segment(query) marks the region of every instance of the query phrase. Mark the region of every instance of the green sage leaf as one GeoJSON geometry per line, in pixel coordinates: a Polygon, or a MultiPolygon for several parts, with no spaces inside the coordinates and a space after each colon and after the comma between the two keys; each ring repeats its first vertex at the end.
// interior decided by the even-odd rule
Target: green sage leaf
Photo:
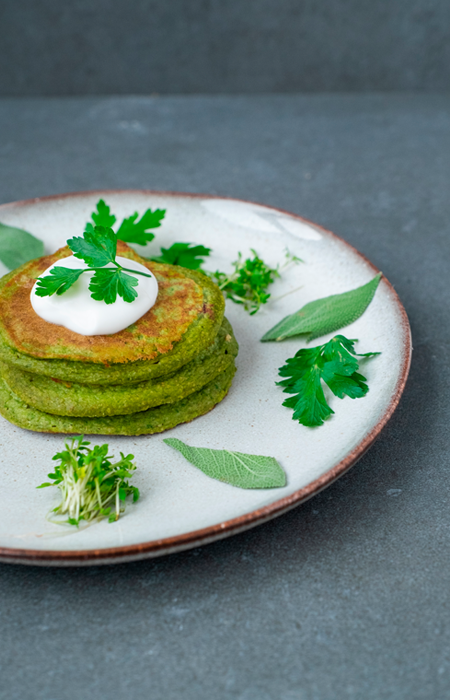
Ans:
{"type": "Polygon", "coordinates": [[[297,312],[284,318],[262,337],[260,341],[280,341],[286,338],[302,334],[309,334],[308,340],[312,340],[320,336],[331,333],[356,321],[364,312],[372,300],[381,278],[381,272],[368,283],[348,292],[319,299],[307,304],[297,312]]]}
{"type": "Polygon", "coordinates": [[[168,438],[163,440],[168,445],[179,451],[189,462],[204,472],[207,476],[240,488],[249,489],[282,487],[286,485],[286,475],[282,468],[273,457],[260,456],[225,450],[217,450],[206,448],[192,447],[175,438],[168,438]]]}
{"type": "Polygon", "coordinates": [[[0,259],[6,267],[12,270],[27,262],[44,254],[44,246],[43,242],[24,230],[0,223],[0,259]]]}

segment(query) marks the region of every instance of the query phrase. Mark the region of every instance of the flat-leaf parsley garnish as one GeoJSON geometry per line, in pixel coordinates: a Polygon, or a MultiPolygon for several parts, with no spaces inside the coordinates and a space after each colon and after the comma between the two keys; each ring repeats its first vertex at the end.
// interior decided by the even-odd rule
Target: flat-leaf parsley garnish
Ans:
{"type": "MultiPolygon", "coordinates": [[[[91,217],[94,223],[94,225],[103,226],[107,228],[112,228],[117,219],[115,215],[111,213],[109,205],[107,205],[103,199],[100,199],[96,206],[96,211],[92,213],[91,217]]],[[[92,224],[87,224],[86,228],[91,225],[92,224]]]]}
{"type": "Polygon", "coordinates": [[[141,271],[124,267],[116,261],[117,247],[117,236],[111,228],[96,225],[95,227],[91,226],[84,232],[83,237],[74,237],[66,242],[76,258],[81,259],[90,267],[86,269],[71,269],[60,266],[56,266],[51,269],[48,275],[38,278],[36,289],[36,295],[42,297],[63,294],[73,285],[84,272],[94,272],[89,284],[92,298],[110,304],[114,303],[118,296],[130,303],[138,296],[135,288],[139,283],[134,275],[140,275],[151,279],[152,275],[141,271]],[[114,267],[104,267],[110,263],[114,267]]]}
{"type": "Polygon", "coordinates": [[[336,397],[341,398],[345,396],[352,398],[360,398],[366,395],[369,389],[365,377],[358,372],[359,366],[357,357],[368,358],[381,354],[377,352],[361,354],[355,352],[354,345],[357,340],[350,340],[341,335],[337,335],[327,343],[313,348],[302,349],[297,352],[293,358],[289,358],[284,366],[279,369],[279,375],[286,378],[276,383],[284,388],[284,393],[294,394],[284,401],[283,405],[294,409],[293,419],[306,426],[313,427],[322,425],[334,412],[326,401],[322,382],[324,382],[336,397]]]}
{"type": "Polygon", "coordinates": [[[139,490],[128,482],[136,468],[133,461],[134,455],[130,454],[126,456],[122,453],[119,461],[112,463],[112,456],[108,454],[109,448],[107,444],[89,449],[90,442],[84,440],[84,436],[75,436],[70,443],[65,443],[65,450],[54,455],[53,460],[60,462],[48,476],[51,482],[46,482],[37,487],[57,486],[61,492],[61,502],[49,514],[48,519],[59,524],[67,523],[78,527],[81,521],[93,522],[108,518],[109,522],[115,522],[125,510],[125,502],[128,496],[132,496],[134,502],[139,499],[139,490]]]}
{"type": "MultiPolygon", "coordinates": [[[[138,220],[139,214],[136,212],[122,221],[116,234],[119,239],[129,243],[135,243],[144,246],[154,239],[154,234],[148,230],[160,227],[166,211],[161,209],[152,210],[148,208],[138,220]]],[[[96,206],[96,211],[92,213],[92,219],[95,225],[110,228],[116,223],[117,219],[115,215],[111,213],[110,208],[101,198],[96,206]]],[[[94,228],[90,222],[86,227],[86,230],[94,228]]]]}
{"type": "Polygon", "coordinates": [[[149,258],[153,261],[168,264],[177,265],[194,270],[200,269],[205,257],[209,256],[211,249],[201,245],[197,245],[189,243],[180,242],[172,244],[169,249],[161,247],[161,256],[149,258]]]}
{"type": "Polygon", "coordinates": [[[274,457],[247,454],[228,450],[219,450],[190,446],[175,438],[167,438],[162,441],[177,450],[191,463],[209,476],[220,481],[245,489],[270,488],[282,487],[286,485],[286,474],[274,457]]]}

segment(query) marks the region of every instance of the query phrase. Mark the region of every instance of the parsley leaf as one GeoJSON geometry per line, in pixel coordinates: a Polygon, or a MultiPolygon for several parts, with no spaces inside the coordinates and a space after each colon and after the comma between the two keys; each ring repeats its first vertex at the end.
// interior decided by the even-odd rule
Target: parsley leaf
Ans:
{"type": "MultiPolygon", "coordinates": [[[[139,215],[137,212],[123,220],[117,232],[117,238],[128,243],[135,243],[144,246],[154,238],[154,234],[149,232],[149,229],[153,229],[161,226],[161,222],[165,216],[166,210],[157,209],[154,211],[148,208],[139,220],[137,220],[139,215]]],[[[115,215],[111,213],[110,207],[106,204],[104,200],[100,199],[96,206],[96,211],[92,213],[91,217],[95,225],[110,228],[116,223],[117,219],[115,215]]],[[[85,230],[91,233],[94,229],[92,224],[88,223],[85,230]]]]}
{"type": "Polygon", "coordinates": [[[283,392],[294,395],[284,401],[283,405],[294,409],[293,419],[306,426],[312,427],[321,425],[334,412],[328,404],[324,394],[323,383],[339,398],[347,396],[351,398],[361,398],[366,395],[369,389],[365,377],[358,372],[359,364],[357,357],[370,358],[380,353],[357,354],[354,348],[355,340],[350,340],[341,335],[337,335],[326,344],[312,348],[302,349],[297,352],[293,358],[289,358],[284,366],[279,369],[279,375],[287,378],[276,383],[284,388],[283,392]]]}
{"type": "Polygon", "coordinates": [[[144,246],[154,238],[154,234],[148,232],[148,229],[156,228],[160,226],[161,222],[165,215],[165,210],[156,209],[155,211],[148,209],[143,215],[139,221],[137,221],[138,215],[137,211],[131,216],[124,219],[117,232],[117,237],[122,240],[128,243],[135,243],[144,246]]]}
{"type": "Polygon", "coordinates": [[[51,269],[49,275],[44,277],[38,278],[36,288],[36,295],[40,297],[50,296],[54,294],[61,295],[69,289],[78,279],[85,270],[83,269],[71,269],[57,266],[51,269]]]}
{"type": "Polygon", "coordinates": [[[91,230],[85,230],[83,237],[76,237],[68,240],[67,243],[76,258],[82,259],[87,264],[92,267],[102,267],[111,262],[115,262],[117,243],[117,239],[112,229],[101,226],[96,226],[91,230]]]}
{"type": "Polygon", "coordinates": [[[192,464],[211,477],[234,486],[246,489],[282,487],[286,485],[286,474],[275,458],[257,455],[252,455],[233,451],[194,447],[190,446],[175,438],[168,438],[163,440],[167,445],[177,450],[192,464]]]}
{"type": "Polygon", "coordinates": [[[96,206],[97,211],[92,214],[92,219],[96,225],[101,226],[108,228],[112,227],[116,221],[116,217],[110,213],[110,207],[103,201],[105,200],[100,199],[96,206]]]}
{"type": "Polygon", "coordinates": [[[131,303],[138,295],[134,287],[138,286],[138,280],[134,277],[125,273],[120,267],[100,269],[95,272],[89,284],[89,288],[92,298],[99,301],[105,301],[106,304],[111,304],[115,302],[118,295],[123,298],[125,302],[131,303]]]}
{"type": "Polygon", "coordinates": [[[152,257],[151,260],[157,262],[182,266],[189,269],[196,270],[200,268],[204,261],[203,258],[209,256],[211,249],[207,248],[202,245],[196,245],[189,243],[182,243],[178,242],[173,244],[169,249],[161,248],[161,255],[157,257],[152,257]]]}
{"type": "Polygon", "coordinates": [[[374,296],[381,278],[381,272],[368,283],[348,292],[318,299],[307,304],[298,311],[284,318],[265,334],[260,340],[264,341],[280,341],[286,338],[302,334],[308,334],[308,340],[312,340],[322,335],[326,335],[354,322],[362,315],[372,300],[374,296]]]}
{"type": "Polygon", "coordinates": [[[125,510],[125,499],[131,495],[134,503],[139,497],[139,490],[127,481],[137,466],[133,463],[134,455],[120,453],[122,459],[112,464],[108,444],[89,448],[90,442],[84,440],[84,436],[75,436],[70,443],[65,443],[65,450],[54,455],[53,460],[60,462],[48,476],[51,481],[42,483],[38,488],[57,486],[61,492],[62,499],[60,504],[51,511],[47,517],[52,522],[78,526],[82,520],[89,522],[97,522],[107,517],[110,523],[116,521],[125,510]],[[60,518],[67,515],[67,519],[60,518]]]}

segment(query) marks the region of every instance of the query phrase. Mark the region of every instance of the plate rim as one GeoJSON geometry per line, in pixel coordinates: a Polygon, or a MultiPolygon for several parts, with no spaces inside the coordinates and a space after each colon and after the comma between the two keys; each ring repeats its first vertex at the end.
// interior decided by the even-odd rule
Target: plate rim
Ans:
{"type": "MultiPolygon", "coordinates": [[[[239,533],[266,522],[285,513],[309,499],[327,487],[351,468],[368,450],[389,421],[398,405],[406,384],[411,364],[412,346],[411,331],[408,317],[396,290],[382,273],[381,281],[389,290],[400,317],[400,324],[403,334],[402,361],[400,373],[389,404],[374,427],[343,460],[306,486],[268,505],[215,525],[174,536],[130,545],[97,549],[65,550],[42,550],[0,547],[0,562],[48,566],[80,566],[122,563],[161,556],[205,545],[239,533]]],[[[324,227],[288,210],[254,201],[223,195],[132,188],[128,189],[100,189],[70,192],[14,201],[0,205],[1,210],[36,204],[40,202],[104,194],[132,194],[170,196],[188,199],[219,199],[255,205],[290,216],[337,240],[371,268],[377,275],[380,271],[374,264],[351,244],[324,227]]]]}

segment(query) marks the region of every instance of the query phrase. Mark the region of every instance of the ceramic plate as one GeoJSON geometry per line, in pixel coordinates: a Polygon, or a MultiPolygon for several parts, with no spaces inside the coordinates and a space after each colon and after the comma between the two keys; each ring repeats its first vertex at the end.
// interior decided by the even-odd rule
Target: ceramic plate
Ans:
{"type": "MultiPolygon", "coordinates": [[[[288,212],[248,202],[202,195],[137,191],[72,193],[0,206],[0,221],[29,231],[44,240],[46,252],[52,253],[73,235],[80,235],[99,198],[105,198],[118,218],[156,207],[167,209],[166,217],[153,242],[137,251],[151,256],[176,241],[203,243],[214,250],[206,267],[228,271],[239,250],[246,256],[253,247],[272,267],[283,260],[286,247],[305,262],[289,267],[271,289],[273,299],[252,318],[239,306],[227,301],[227,314],[240,344],[237,373],[228,396],[211,413],[160,435],[106,438],[113,452],[134,453],[138,469],[132,481],[141,489],[141,499],[115,524],[104,522],[80,531],[50,524],[44,516],[58,501],[57,489],[35,490],[51,469],[53,455],[62,448],[65,436],[34,433],[15,427],[0,417],[1,471],[0,509],[0,561],[66,566],[121,562],[152,557],[201,545],[245,530],[283,513],[320,491],[350,468],[371,445],[393,413],[404,387],[410,363],[410,331],[406,314],[392,286],[384,277],[365,315],[344,331],[347,337],[359,339],[358,352],[381,351],[381,355],[363,367],[371,390],[363,400],[329,399],[336,414],[319,429],[306,428],[292,420],[292,411],[281,405],[285,396],[276,384],[278,368],[306,343],[299,338],[278,343],[259,343],[261,336],[283,317],[312,300],[351,289],[370,281],[378,270],[349,244],[322,228],[288,212]],[[162,441],[164,437],[176,437],[191,445],[274,456],[287,473],[287,486],[281,489],[242,490],[208,478],[162,441]]],[[[92,437],[93,443],[105,442],[100,436],[92,437]]]]}

